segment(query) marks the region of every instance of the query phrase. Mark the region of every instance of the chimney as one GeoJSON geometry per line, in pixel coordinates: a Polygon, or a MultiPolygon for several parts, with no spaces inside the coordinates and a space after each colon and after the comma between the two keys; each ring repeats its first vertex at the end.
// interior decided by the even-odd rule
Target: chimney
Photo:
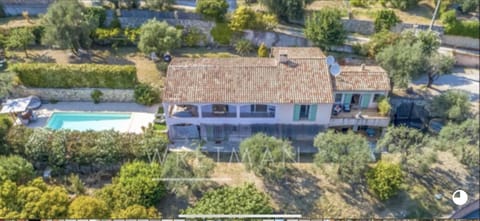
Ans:
{"type": "Polygon", "coordinates": [[[279,53],[279,58],[278,58],[280,63],[287,64],[288,62],[288,55],[287,50],[280,50],[279,53]]]}
{"type": "Polygon", "coordinates": [[[365,64],[362,63],[361,66],[361,71],[365,71],[366,69],[365,68],[365,64]]]}

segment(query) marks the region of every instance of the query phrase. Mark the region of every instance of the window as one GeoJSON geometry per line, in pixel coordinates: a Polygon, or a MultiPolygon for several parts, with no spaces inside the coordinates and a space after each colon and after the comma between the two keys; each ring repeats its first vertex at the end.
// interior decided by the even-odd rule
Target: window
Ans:
{"type": "Polygon", "coordinates": [[[335,103],[341,103],[343,95],[344,94],[336,94],[335,97],[335,103]]]}
{"type": "Polygon", "coordinates": [[[378,102],[383,98],[386,96],[382,94],[375,94],[374,97],[373,102],[378,102]]]}
{"type": "Polygon", "coordinates": [[[300,109],[299,118],[300,120],[304,120],[308,119],[309,115],[310,105],[300,105],[300,109]]]}
{"type": "Polygon", "coordinates": [[[212,107],[214,113],[224,113],[228,112],[228,105],[218,104],[213,104],[212,107]]]}
{"type": "Polygon", "coordinates": [[[253,105],[251,105],[251,112],[260,112],[264,113],[267,112],[267,105],[255,104],[253,105]]]}

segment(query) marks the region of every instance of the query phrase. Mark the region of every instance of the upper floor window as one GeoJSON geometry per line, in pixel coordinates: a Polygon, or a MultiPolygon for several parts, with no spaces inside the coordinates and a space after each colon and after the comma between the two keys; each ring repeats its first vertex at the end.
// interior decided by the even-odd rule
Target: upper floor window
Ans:
{"type": "Polygon", "coordinates": [[[228,105],[220,104],[213,104],[212,107],[213,112],[216,113],[224,113],[228,112],[228,105]]]}
{"type": "Polygon", "coordinates": [[[343,94],[336,94],[335,97],[335,103],[341,103],[342,101],[343,94]]]}
{"type": "Polygon", "coordinates": [[[259,104],[255,104],[251,105],[251,112],[263,112],[261,113],[267,112],[267,105],[259,104]]]}
{"type": "Polygon", "coordinates": [[[302,120],[307,120],[309,116],[310,109],[310,105],[300,105],[299,119],[302,120]]]}

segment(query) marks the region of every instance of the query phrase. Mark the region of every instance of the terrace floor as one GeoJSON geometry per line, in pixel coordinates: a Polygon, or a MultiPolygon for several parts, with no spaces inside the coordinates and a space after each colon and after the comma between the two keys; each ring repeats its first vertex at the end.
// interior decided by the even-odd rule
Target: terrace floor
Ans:
{"type": "Polygon", "coordinates": [[[158,105],[154,105],[150,107],[141,105],[134,103],[103,103],[95,104],[91,102],[60,102],[55,104],[44,104],[38,109],[34,111],[38,118],[37,120],[27,125],[27,126],[32,128],[45,127],[51,115],[55,112],[97,112],[120,113],[131,113],[131,122],[129,128],[124,131],[119,132],[142,133],[142,128],[146,128],[149,124],[154,122],[155,114],[158,109],[158,105]]]}

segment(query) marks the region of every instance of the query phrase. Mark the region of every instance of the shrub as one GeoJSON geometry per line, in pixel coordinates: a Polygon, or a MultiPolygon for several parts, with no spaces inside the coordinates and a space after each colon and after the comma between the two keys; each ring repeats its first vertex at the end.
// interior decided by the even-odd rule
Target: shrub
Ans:
{"type": "Polygon", "coordinates": [[[445,25],[445,34],[462,36],[474,38],[480,38],[480,22],[477,20],[470,20],[472,21],[464,20],[460,20],[462,21],[457,20],[456,16],[456,12],[455,10],[451,10],[449,11],[444,13],[441,17],[442,23],[446,24],[445,25]]]}
{"type": "Polygon", "coordinates": [[[22,84],[29,87],[50,88],[82,88],[86,87],[93,88],[104,88],[123,89],[134,88],[137,82],[136,73],[136,68],[132,66],[106,65],[94,64],[71,64],[35,63],[19,63],[12,66],[11,70],[17,74],[22,84]]]}
{"type": "Polygon", "coordinates": [[[10,180],[19,183],[24,183],[30,180],[34,175],[34,169],[31,163],[19,156],[12,155],[10,156],[0,156],[0,182],[5,182],[6,180],[10,180]]]}
{"type": "Polygon", "coordinates": [[[198,46],[204,43],[207,39],[206,40],[206,35],[201,32],[198,28],[189,28],[182,36],[182,41],[185,46],[189,47],[198,46]]]}
{"type": "Polygon", "coordinates": [[[401,10],[406,10],[417,5],[419,1],[420,0],[380,0],[380,2],[383,6],[387,6],[400,9],[401,10]]]}
{"type": "Polygon", "coordinates": [[[237,53],[241,55],[245,55],[251,53],[254,49],[253,45],[248,40],[242,39],[243,40],[239,40],[235,45],[235,49],[237,53]]]}
{"type": "Polygon", "coordinates": [[[207,18],[218,21],[223,21],[226,14],[229,6],[226,0],[198,0],[196,6],[196,12],[201,14],[205,16],[207,18]]]}
{"type": "Polygon", "coordinates": [[[381,161],[376,164],[376,166],[367,173],[367,182],[370,189],[382,200],[386,200],[397,194],[403,181],[403,176],[402,171],[400,165],[381,161]]]}
{"type": "Polygon", "coordinates": [[[100,103],[101,98],[103,94],[104,93],[97,89],[93,90],[91,93],[91,97],[94,103],[96,104],[100,103]]]}
{"type": "Polygon", "coordinates": [[[374,23],[376,33],[377,32],[384,30],[390,30],[396,24],[401,21],[398,16],[397,16],[393,10],[381,10],[376,13],[374,23]]]}
{"type": "Polygon", "coordinates": [[[68,176],[68,181],[69,185],[67,188],[68,191],[75,194],[80,195],[85,193],[86,191],[86,189],[83,182],[82,181],[77,174],[70,174],[69,178],[68,176]]]}
{"type": "Polygon", "coordinates": [[[383,116],[387,116],[389,113],[391,109],[391,106],[389,102],[389,99],[385,97],[383,97],[379,99],[378,104],[378,110],[380,115],[383,116]]]}
{"type": "Polygon", "coordinates": [[[258,49],[258,57],[268,57],[269,53],[268,54],[268,49],[263,42],[258,49]]]}
{"type": "Polygon", "coordinates": [[[278,25],[278,21],[276,16],[272,14],[257,13],[249,7],[245,6],[239,6],[235,11],[232,16],[230,20],[229,27],[234,31],[241,31],[246,29],[261,30],[272,30],[278,25]]]}
{"type": "Polygon", "coordinates": [[[479,4],[478,0],[465,0],[461,3],[462,11],[463,13],[467,13],[475,11],[479,6],[479,4]]]}
{"type": "Polygon", "coordinates": [[[152,86],[145,84],[139,84],[135,86],[134,93],[135,101],[140,104],[147,105],[151,105],[159,101],[159,94],[157,90],[155,90],[152,86]]]}
{"type": "Polygon", "coordinates": [[[41,128],[34,129],[25,127],[12,127],[5,138],[10,148],[10,153],[19,155],[32,162],[46,164],[51,167],[58,168],[63,168],[68,165],[93,165],[100,166],[116,164],[123,160],[140,159],[148,159],[148,156],[155,152],[164,153],[166,146],[168,142],[165,137],[156,136],[150,128],[143,135],[121,133],[113,131],[86,131],[82,132],[78,131],[52,131],[41,128]]]}
{"type": "Polygon", "coordinates": [[[119,19],[116,15],[115,13],[113,17],[113,18],[109,25],[109,27],[113,29],[116,28],[120,29],[121,27],[121,23],[119,19]]]}
{"type": "Polygon", "coordinates": [[[230,44],[230,43],[233,33],[229,26],[225,23],[216,23],[215,27],[211,29],[211,34],[215,42],[220,43],[218,44],[226,45],[230,44]]]}
{"type": "Polygon", "coordinates": [[[328,8],[324,8],[319,11],[315,12],[310,16],[306,19],[305,26],[305,34],[306,38],[312,41],[316,45],[323,49],[327,49],[333,45],[342,45],[346,39],[346,32],[343,26],[341,15],[341,11],[337,9],[328,8]]]}
{"type": "Polygon", "coordinates": [[[99,199],[93,197],[87,196],[81,196],[74,199],[69,206],[68,212],[68,216],[72,218],[89,218],[93,217],[100,218],[107,218],[111,215],[107,204],[103,201],[99,199]]]}
{"type": "Polygon", "coordinates": [[[6,142],[5,137],[8,132],[10,128],[13,124],[9,115],[5,114],[0,114],[0,154],[9,154],[10,152],[9,147],[6,142]]]}

